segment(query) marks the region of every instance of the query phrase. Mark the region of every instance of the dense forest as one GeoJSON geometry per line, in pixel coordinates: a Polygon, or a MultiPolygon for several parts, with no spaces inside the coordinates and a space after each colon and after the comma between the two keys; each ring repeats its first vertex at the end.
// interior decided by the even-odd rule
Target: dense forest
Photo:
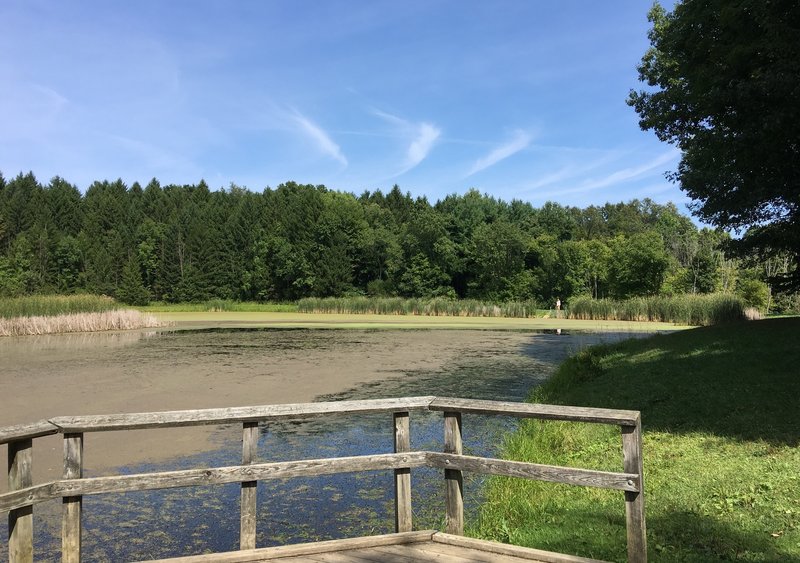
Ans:
{"type": "MultiPolygon", "coordinates": [[[[216,191],[206,184],[161,186],[155,178],[143,188],[137,183],[127,187],[121,180],[95,182],[84,192],[57,176],[44,186],[30,173],[7,180],[0,173],[0,295],[89,292],[110,295],[128,303],[201,301],[215,299],[288,301],[310,296],[376,295],[469,298],[497,301],[535,300],[545,305],[579,295],[620,298],[659,294],[736,292],[761,309],[776,302],[764,280],[793,266],[788,260],[732,259],[726,256],[727,233],[697,227],[672,204],[660,205],[646,199],[580,209],[547,202],[541,209],[519,200],[504,202],[472,189],[463,195],[451,195],[432,205],[426,198],[413,198],[395,185],[388,193],[366,191],[359,196],[291,182],[257,193],[236,186],[216,191]]],[[[792,307],[797,297],[778,296],[778,307],[792,307]]]]}

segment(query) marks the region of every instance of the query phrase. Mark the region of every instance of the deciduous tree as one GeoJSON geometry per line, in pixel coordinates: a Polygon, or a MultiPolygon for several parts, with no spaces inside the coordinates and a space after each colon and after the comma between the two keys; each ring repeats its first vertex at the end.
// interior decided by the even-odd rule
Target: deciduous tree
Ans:
{"type": "MultiPolygon", "coordinates": [[[[695,202],[692,210],[705,221],[726,229],[739,230],[757,227],[757,237],[742,239],[770,253],[788,249],[796,256],[800,255],[800,85],[800,4],[795,0],[679,0],[670,13],[656,3],[648,15],[652,25],[649,37],[651,45],[639,67],[639,77],[651,88],[631,92],[628,101],[639,115],[641,128],[654,131],[660,140],[676,145],[683,153],[677,170],[670,175],[695,202]]],[[[796,260],[790,283],[800,287],[800,261],[796,260]]]]}

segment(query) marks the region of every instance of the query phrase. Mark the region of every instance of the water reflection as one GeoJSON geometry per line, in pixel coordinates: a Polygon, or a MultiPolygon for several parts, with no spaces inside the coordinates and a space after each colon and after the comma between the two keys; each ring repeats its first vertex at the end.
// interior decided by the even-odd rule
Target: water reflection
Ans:
{"type": "Polygon", "coordinates": [[[142,330],[111,332],[96,332],[55,334],[24,336],[13,336],[0,338],[0,354],[28,354],[33,352],[52,351],[73,351],[115,347],[125,347],[137,344],[142,340],[158,336],[162,331],[148,329],[142,330]]]}

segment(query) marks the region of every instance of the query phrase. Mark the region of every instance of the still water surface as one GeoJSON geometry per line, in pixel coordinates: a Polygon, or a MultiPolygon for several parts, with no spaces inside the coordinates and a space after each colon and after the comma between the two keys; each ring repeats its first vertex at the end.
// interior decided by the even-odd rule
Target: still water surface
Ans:
{"type": "MultiPolygon", "coordinates": [[[[237,549],[239,484],[220,486],[83,497],[83,552],[85,561],[116,561],[149,559],[237,549]]],[[[529,332],[510,350],[486,350],[464,355],[432,369],[417,364],[401,373],[389,373],[383,380],[360,384],[336,394],[318,395],[316,401],[424,395],[434,395],[514,401],[523,401],[533,388],[547,378],[560,361],[585,346],[633,336],[621,333],[555,333],[529,332]]],[[[373,472],[261,482],[258,486],[258,547],[394,531],[392,471],[373,472]]],[[[276,461],[391,452],[393,440],[392,415],[364,415],[328,421],[284,422],[260,427],[259,461],[276,461]]],[[[239,346],[249,355],[274,352],[274,339],[265,338],[269,329],[226,329],[157,334],[133,345],[142,347],[141,358],[147,358],[146,348],[170,343],[177,363],[193,361],[200,347],[212,355],[221,341],[227,348],[239,346]],[[182,345],[177,347],[169,339],[178,339],[182,345]],[[263,342],[263,350],[253,343],[263,342]]],[[[413,469],[412,488],[415,529],[442,528],[444,509],[442,475],[437,469],[413,469]]],[[[129,465],[121,469],[122,474],[239,464],[241,442],[219,440],[220,445],[200,453],[165,462],[129,465]]],[[[514,420],[468,415],[463,420],[465,454],[495,456],[505,434],[514,428],[514,420]]],[[[35,537],[37,560],[59,560],[60,552],[58,502],[36,507],[35,537]]],[[[412,413],[412,448],[442,451],[442,414],[412,413]]],[[[326,337],[320,340],[320,331],[302,330],[290,332],[291,342],[310,349],[320,342],[334,349],[339,341],[353,347],[354,338],[344,337],[352,331],[324,331],[326,337]]],[[[465,500],[468,522],[475,517],[481,498],[482,476],[465,476],[465,500]]],[[[0,525],[2,537],[6,537],[5,521],[0,525]]],[[[348,353],[359,354],[357,346],[348,353]]]]}

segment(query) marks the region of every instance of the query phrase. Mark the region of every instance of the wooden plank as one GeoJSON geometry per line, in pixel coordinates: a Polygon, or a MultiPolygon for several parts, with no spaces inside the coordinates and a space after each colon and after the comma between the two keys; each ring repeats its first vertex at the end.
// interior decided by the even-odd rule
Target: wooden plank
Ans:
{"type": "Polygon", "coordinates": [[[511,545],[437,532],[432,537],[432,542],[464,547],[488,553],[506,555],[548,563],[605,563],[603,561],[525,547],[511,545]]]}
{"type": "Polygon", "coordinates": [[[37,422],[0,428],[0,445],[9,443],[58,433],[60,428],[46,420],[42,420],[37,422]]]}
{"type": "Polygon", "coordinates": [[[284,559],[284,561],[293,563],[297,561],[304,560],[326,563],[384,563],[380,553],[370,553],[370,550],[349,550],[345,551],[339,551],[326,553],[322,553],[300,556],[303,559],[297,558],[292,558],[284,559]]]}
{"type": "MultiPolygon", "coordinates": [[[[240,549],[254,549],[256,545],[257,482],[258,481],[247,481],[241,483],[240,506],[240,549]]],[[[256,462],[259,431],[257,422],[244,422],[243,428],[242,465],[250,465],[256,462]]]]}
{"type": "MultiPolygon", "coordinates": [[[[26,506],[8,512],[8,554],[10,563],[33,563],[33,510],[32,506],[26,506]]],[[[9,442],[7,451],[8,459],[8,489],[11,491],[28,488],[33,485],[32,470],[32,438],[9,442]]]]}
{"type": "MultiPolygon", "coordinates": [[[[395,489],[395,532],[409,532],[413,529],[412,516],[411,485],[411,469],[407,467],[394,469],[395,489]]],[[[401,412],[393,414],[394,428],[394,453],[404,453],[411,451],[410,436],[410,412],[401,412]]]]}
{"type": "MultiPolygon", "coordinates": [[[[368,552],[374,553],[377,561],[384,563],[416,563],[427,560],[423,554],[413,549],[420,544],[409,544],[407,545],[392,545],[375,547],[368,550],[359,550],[361,553],[368,552]]],[[[456,561],[444,559],[442,563],[459,563],[456,561]]]]}
{"type": "Polygon", "coordinates": [[[427,454],[429,466],[438,468],[523,478],[551,482],[593,487],[635,492],[639,490],[639,475],[631,473],[618,473],[584,469],[478,457],[430,452],[427,454]]]}
{"type": "Polygon", "coordinates": [[[493,563],[498,563],[502,560],[512,561],[515,563],[520,563],[525,560],[500,555],[492,554],[463,547],[455,546],[432,542],[427,542],[423,544],[419,544],[417,551],[419,560],[450,562],[457,561],[467,563],[486,563],[490,561],[493,563]]]}
{"type": "MultiPolygon", "coordinates": [[[[63,498],[62,519],[62,563],[79,563],[81,558],[81,519],[82,497],[78,495],[63,498]]],[[[66,433],[64,437],[64,478],[70,480],[78,480],[82,479],[83,457],[83,433],[66,433]]]]}
{"type": "Polygon", "coordinates": [[[100,477],[56,481],[0,495],[0,511],[10,510],[56,498],[68,496],[126,492],[192,486],[202,486],[258,480],[280,479],[352,472],[394,469],[404,467],[420,467],[426,464],[426,452],[409,452],[396,454],[388,454],[253,464],[245,466],[237,466],[100,477]]]}
{"type": "Polygon", "coordinates": [[[553,405],[452,398],[437,397],[430,404],[428,408],[433,411],[457,411],[463,414],[501,415],[523,418],[533,418],[600,423],[630,426],[635,426],[640,417],[639,411],[553,405]]]}
{"type": "Polygon", "coordinates": [[[378,546],[404,544],[429,541],[436,532],[432,530],[418,531],[324,541],[319,542],[262,548],[253,550],[219,553],[149,561],[149,563],[204,563],[211,562],[230,563],[251,562],[331,552],[341,552],[352,549],[370,548],[378,546]]]}
{"type": "Polygon", "coordinates": [[[236,423],[258,421],[311,418],[337,414],[377,413],[382,412],[397,412],[427,409],[434,396],[402,398],[323,402],[191,410],[141,413],[54,417],[49,421],[62,428],[64,432],[79,432],[120,430],[236,423]]]}
{"type": "Polygon", "coordinates": [[[646,563],[647,557],[646,529],[643,484],[643,469],[641,423],[633,427],[622,427],[623,461],[623,467],[626,472],[638,474],[640,484],[639,491],[625,491],[625,503],[628,559],[629,563],[646,563]]]}
{"type": "Polygon", "coordinates": [[[388,556],[384,561],[391,559],[399,563],[409,563],[423,561],[434,561],[441,563],[524,563],[525,560],[470,550],[465,548],[435,544],[431,542],[425,542],[416,544],[388,546],[376,548],[388,556]]]}
{"type": "MultiPolygon", "coordinates": [[[[463,515],[463,479],[462,472],[457,469],[444,468],[445,484],[445,502],[446,506],[445,527],[448,533],[459,535],[463,535],[464,520],[463,515]]],[[[461,455],[463,450],[462,439],[462,426],[461,413],[445,411],[444,416],[444,446],[445,454],[461,455]]]]}
{"type": "Polygon", "coordinates": [[[419,560],[443,562],[486,563],[520,563],[531,562],[530,558],[513,555],[494,553],[466,547],[435,542],[431,541],[407,546],[399,546],[414,552],[419,560]]]}

